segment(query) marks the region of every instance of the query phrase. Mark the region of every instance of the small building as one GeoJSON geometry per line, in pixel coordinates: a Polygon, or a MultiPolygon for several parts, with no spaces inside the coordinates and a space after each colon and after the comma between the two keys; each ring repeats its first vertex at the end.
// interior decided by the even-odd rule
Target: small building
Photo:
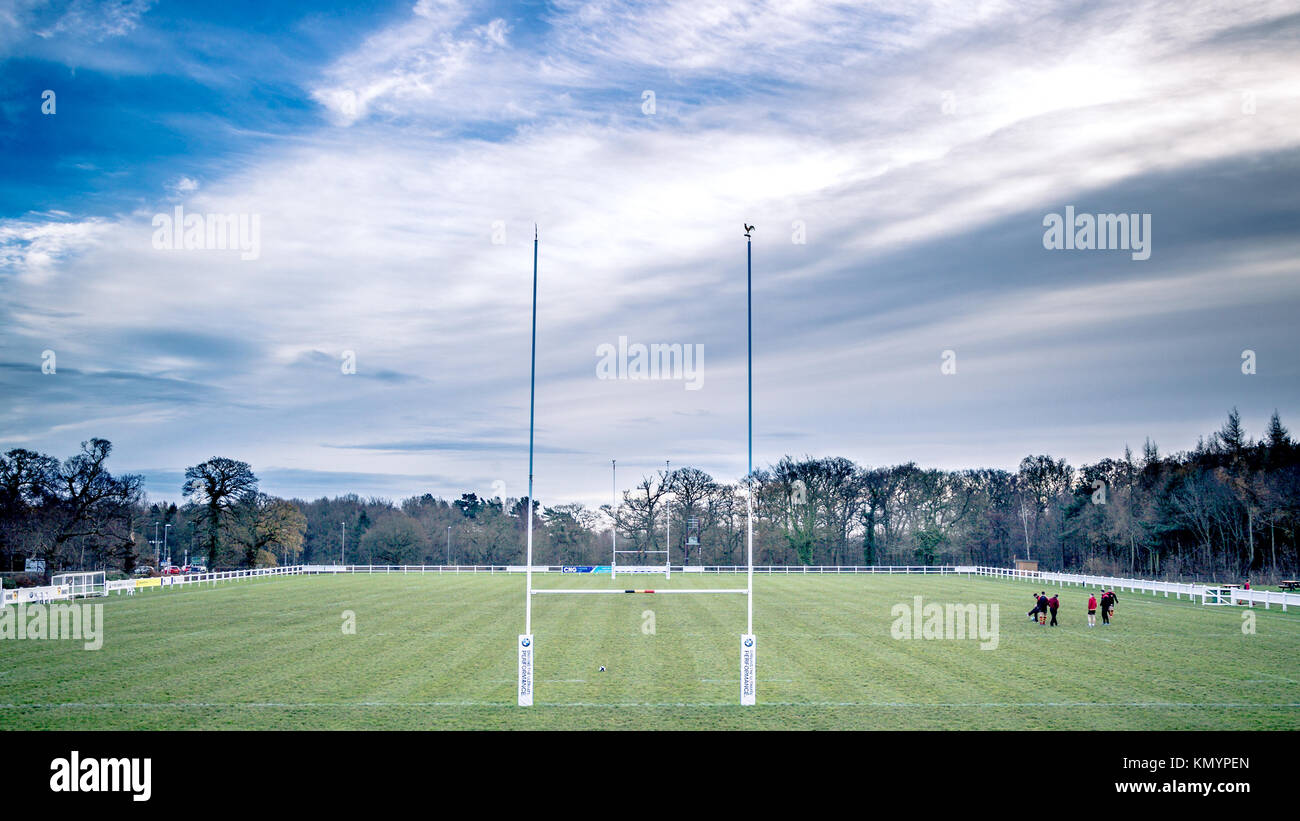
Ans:
{"type": "Polygon", "coordinates": [[[1035,560],[1023,559],[1015,559],[1015,566],[1017,571],[1038,572],[1038,562],[1035,560]]]}

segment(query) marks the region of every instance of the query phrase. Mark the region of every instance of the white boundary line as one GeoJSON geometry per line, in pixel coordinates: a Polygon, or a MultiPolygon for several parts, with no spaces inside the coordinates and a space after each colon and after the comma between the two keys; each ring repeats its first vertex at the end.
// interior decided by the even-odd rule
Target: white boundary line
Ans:
{"type": "MultiPolygon", "coordinates": [[[[771,701],[763,704],[775,707],[837,707],[935,709],[987,709],[1094,708],[1117,709],[1129,708],[1152,709],[1300,709],[1300,702],[1267,703],[1213,702],[954,702],[928,703],[909,702],[801,701],[771,701]]],[[[508,702],[450,701],[281,702],[188,702],[166,703],[131,702],[87,702],[0,704],[0,710],[55,709],[205,709],[248,708],[262,709],[440,707],[513,708],[514,704],[508,702]]],[[[574,702],[545,704],[554,707],[589,708],[641,707],[660,708],[737,707],[736,702],[574,702]]]]}
{"type": "Polygon", "coordinates": [[[729,594],[748,594],[749,591],[743,588],[701,589],[678,588],[672,589],[604,589],[594,588],[592,589],[534,589],[530,592],[534,595],[549,594],[729,594]]]}

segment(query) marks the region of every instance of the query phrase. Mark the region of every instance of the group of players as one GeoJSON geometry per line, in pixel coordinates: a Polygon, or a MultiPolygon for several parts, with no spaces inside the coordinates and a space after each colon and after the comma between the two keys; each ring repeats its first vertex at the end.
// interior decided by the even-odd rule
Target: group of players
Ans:
{"type": "MultiPolygon", "coordinates": [[[[1033,594],[1035,603],[1027,615],[1030,620],[1044,626],[1058,626],[1057,614],[1060,607],[1060,597],[1055,593],[1049,598],[1043,590],[1033,594]],[[1050,612],[1050,622],[1047,620],[1050,612]]],[[[1096,627],[1096,615],[1100,608],[1103,625],[1109,625],[1114,616],[1117,594],[1111,589],[1101,589],[1099,600],[1096,592],[1090,593],[1088,601],[1088,628],[1096,627]]]]}

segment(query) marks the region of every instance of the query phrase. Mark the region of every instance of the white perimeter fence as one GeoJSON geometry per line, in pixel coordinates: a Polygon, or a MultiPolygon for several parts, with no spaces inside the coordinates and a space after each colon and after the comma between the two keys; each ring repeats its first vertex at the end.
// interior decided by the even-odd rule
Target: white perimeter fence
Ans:
{"type": "MultiPolygon", "coordinates": [[[[304,569],[310,573],[360,573],[364,574],[413,573],[453,574],[466,573],[524,573],[528,568],[523,565],[304,565],[304,569]]],[[[754,573],[792,574],[811,573],[822,574],[855,573],[952,575],[959,572],[964,574],[968,569],[951,566],[779,566],[754,566],[754,573]]],[[[670,569],[675,573],[746,573],[748,566],[685,566],[675,565],[670,569]]],[[[618,572],[627,574],[644,573],[662,574],[665,566],[618,565],[618,572]]],[[[533,573],[579,573],[574,566],[546,565],[533,565],[533,573]]],[[[608,573],[609,565],[581,566],[590,569],[584,574],[608,573]]]]}
{"type": "MultiPolygon", "coordinates": [[[[315,572],[306,566],[294,566],[176,575],[148,578],[113,580],[106,581],[102,589],[83,595],[106,596],[111,593],[134,595],[136,591],[180,587],[205,583],[214,585],[220,582],[270,576],[300,575],[315,572]]],[[[8,589],[3,591],[2,605],[45,602],[71,599],[74,595],[72,585],[8,589]]]]}
{"type": "Polygon", "coordinates": [[[1162,595],[1167,599],[1172,592],[1176,598],[1200,599],[1203,603],[1254,606],[1261,603],[1269,610],[1272,604],[1279,604],[1285,612],[1289,606],[1300,606],[1300,594],[1274,591],[1248,590],[1229,585],[1157,581],[1118,577],[1039,571],[1035,572],[1001,568],[981,567],[962,567],[957,570],[978,575],[1039,582],[1060,587],[1070,586],[1106,588],[1138,594],[1162,595]]]}
{"type": "MultiPolygon", "coordinates": [[[[1272,591],[1248,590],[1224,585],[1157,581],[1128,578],[1042,571],[1028,571],[980,566],[778,566],[754,566],[755,574],[800,575],[812,574],[951,575],[981,576],[1067,587],[1107,588],[1139,594],[1199,600],[1203,603],[1253,606],[1261,604],[1267,609],[1277,603],[1285,612],[1289,606],[1300,606],[1300,594],[1272,591]]],[[[275,576],[346,574],[503,574],[524,573],[527,568],[521,565],[294,565],[282,567],[189,574],[139,579],[108,581],[99,595],[127,592],[130,596],[140,590],[163,589],[275,576]]],[[[3,605],[73,598],[71,587],[34,587],[3,591],[3,605]]],[[[712,574],[746,573],[747,566],[674,566],[673,572],[712,574]]],[[[535,566],[534,573],[575,573],[577,568],[557,565],[535,566]]],[[[630,565],[619,572],[637,572],[630,565]]],[[[662,567],[648,569],[662,573],[662,567]]]]}

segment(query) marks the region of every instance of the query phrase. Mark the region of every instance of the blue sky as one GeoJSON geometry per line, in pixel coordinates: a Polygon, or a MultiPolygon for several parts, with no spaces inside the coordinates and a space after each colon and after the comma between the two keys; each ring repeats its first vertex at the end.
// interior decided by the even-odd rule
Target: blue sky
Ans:
{"type": "Polygon", "coordinates": [[[1293,4],[1067,3],[364,3],[319,10],[313,3],[17,2],[0,12],[0,444],[67,456],[92,435],[113,440],[115,470],[145,472],[152,497],[177,498],[184,468],[216,454],[246,460],[276,495],[524,492],[532,224],[541,224],[537,491],[543,501],[605,501],[611,457],[632,477],[670,460],[734,480],[745,467],[743,220],[755,224],[755,459],[762,465],[785,454],[845,455],[863,464],[1014,467],[1025,454],[1047,452],[1081,465],[1153,438],[1167,451],[1190,448],[1236,405],[1255,434],[1273,410],[1300,427],[1300,230],[1300,17],[1293,4]],[[1043,248],[1044,216],[1075,211],[1151,215],[1151,255],[1043,248]],[[674,380],[599,380],[595,350],[619,340],[703,346],[702,389],[674,380]],[[257,216],[258,251],[155,248],[155,217],[188,213],[257,216]],[[1244,350],[1255,351],[1256,373],[1241,373],[1244,350]],[[955,352],[956,373],[941,372],[944,351],[955,352]]]}

